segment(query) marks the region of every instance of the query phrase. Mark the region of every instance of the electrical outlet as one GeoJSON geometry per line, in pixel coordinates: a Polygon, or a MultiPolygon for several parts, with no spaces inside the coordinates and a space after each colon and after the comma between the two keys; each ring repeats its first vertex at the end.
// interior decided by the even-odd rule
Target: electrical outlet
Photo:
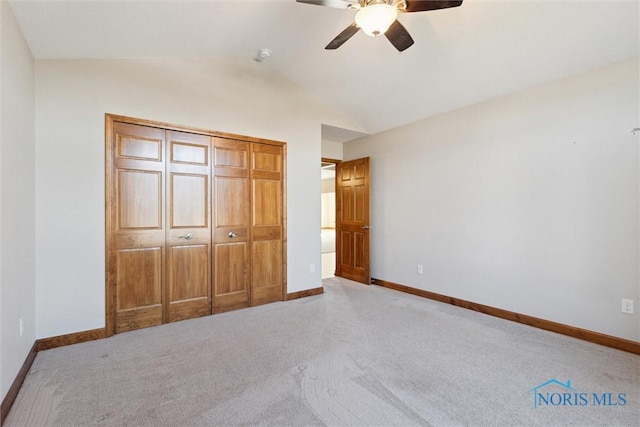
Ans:
{"type": "Polygon", "coordinates": [[[19,321],[19,335],[22,336],[24,332],[24,322],[23,318],[20,318],[19,321]]]}
{"type": "Polygon", "coordinates": [[[315,264],[310,264],[309,268],[309,272],[311,273],[315,273],[315,264]]]}
{"type": "Polygon", "coordinates": [[[417,274],[423,274],[424,272],[423,265],[421,264],[417,264],[417,274]]]}
{"type": "Polygon", "coordinates": [[[621,302],[621,309],[622,313],[631,314],[633,314],[634,311],[633,304],[634,301],[630,299],[622,299],[621,302]]]}

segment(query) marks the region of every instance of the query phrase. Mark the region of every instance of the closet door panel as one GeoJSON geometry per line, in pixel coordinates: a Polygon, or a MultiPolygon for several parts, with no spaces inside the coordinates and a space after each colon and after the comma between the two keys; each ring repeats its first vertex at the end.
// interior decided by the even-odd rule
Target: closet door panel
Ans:
{"type": "Polygon", "coordinates": [[[111,334],[161,324],[163,320],[163,305],[162,289],[164,270],[165,211],[164,204],[165,180],[164,169],[165,132],[159,129],[123,123],[114,123],[112,143],[109,148],[107,168],[112,179],[107,189],[108,220],[111,232],[108,237],[107,264],[107,284],[109,291],[108,316],[115,320],[109,324],[111,334]]]}
{"type": "Polygon", "coordinates": [[[205,166],[209,165],[209,147],[204,145],[199,139],[204,140],[203,138],[209,139],[208,137],[196,136],[192,134],[179,133],[175,132],[177,140],[172,140],[171,149],[171,162],[175,164],[185,164],[205,166]],[[193,138],[196,138],[195,143],[187,142],[193,138]]]}
{"type": "Polygon", "coordinates": [[[209,280],[208,276],[209,268],[209,245],[191,245],[189,246],[174,246],[169,249],[168,260],[169,316],[168,322],[171,322],[210,314],[209,297],[209,280]]]}
{"type": "Polygon", "coordinates": [[[215,265],[215,277],[214,277],[216,301],[214,308],[215,312],[225,311],[237,308],[246,307],[248,302],[248,278],[247,264],[248,254],[246,241],[237,243],[223,244],[217,244],[215,247],[214,261],[215,265]]]}
{"type": "Polygon", "coordinates": [[[118,332],[122,332],[162,324],[162,247],[157,247],[153,248],[126,249],[117,251],[116,260],[117,279],[116,283],[117,301],[117,320],[118,332]]]}
{"type": "Polygon", "coordinates": [[[253,218],[254,226],[263,227],[269,226],[280,227],[282,215],[281,209],[282,199],[281,181],[272,180],[254,179],[254,185],[253,192],[254,196],[253,205],[253,218]]]}
{"type": "Polygon", "coordinates": [[[251,235],[252,239],[251,268],[251,305],[258,305],[283,300],[283,249],[282,245],[283,231],[283,152],[281,146],[253,143],[251,147],[252,209],[252,224],[251,235]]]}
{"type": "Polygon", "coordinates": [[[252,255],[253,263],[251,297],[251,305],[258,305],[282,300],[282,242],[278,240],[273,240],[269,241],[258,241],[253,243],[253,251],[252,255]]]}
{"type": "Polygon", "coordinates": [[[163,138],[159,136],[163,131],[158,129],[134,125],[122,124],[117,124],[118,130],[116,145],[116,157],[119,159],[135,159],[162,162],[162,154],[164,150],[163,138]]]}
{"type": "Polygon", "coordinates": [[[214,253],[213,313],[227,311],[248,306],[250,286],[249,278],[250,242],[249,228],[250,219],[249,145],[247,142],[221,138],[214,138],[214,170],[213,235],[214,253]]]}
{"type": "Polygon", "coordinates": [[[171,173],[171,218],[171,229],[182,228],[195,228],[204,229],[208,228],[209,196],[208,185],[209,187],[209,175],[204,175],[171,173]]]}
{"type": "Polygon", "coordinates": [[[119,170],[117,177],[118,205],[118,222],[120,230],[162,229],[162,172],[142,170],[119,170]]]}
{"type": "Polygon", "coordinates": [[[217,176],[215,181],[216,199],[216,228],[239,226],[245,227],[245,232],[248,224],[247,211],[248,213],[248,204],[247,195],[249,190],[248,185],[248,179],[245,177],[231,177],[217,176]]]}
{"type": "Polygon", "coordinates": [[[211,264],[210,253],[211,249],[210,190],[210,148],[211,138],[207,136],[175,131],[167,131],[168,150],[167,207],[168,212],[167,225],[167,277],[165,289],[166,299],[166,321],[171,322],[211,314],[211,291],[210,282],[211,264]]]}

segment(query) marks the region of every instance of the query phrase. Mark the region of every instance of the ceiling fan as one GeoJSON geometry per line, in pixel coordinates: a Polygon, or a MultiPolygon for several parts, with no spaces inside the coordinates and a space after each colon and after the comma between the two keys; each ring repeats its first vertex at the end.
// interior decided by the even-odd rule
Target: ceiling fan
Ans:
{"type": "Polygon", "coordinates": [[[462,0],[295,0],[301,3],[338,8],[358,10],[354,22],[329,43],[325,48],[330,50],[337,49],[361,29],[368,35],[376,37],[384,34],[394,47],[399,51],[403,51],[410,47],[414,42],[407,30],[397,19],[398,12],[405,13],[420,12],[455,7],[462,5],[462,0]]]}

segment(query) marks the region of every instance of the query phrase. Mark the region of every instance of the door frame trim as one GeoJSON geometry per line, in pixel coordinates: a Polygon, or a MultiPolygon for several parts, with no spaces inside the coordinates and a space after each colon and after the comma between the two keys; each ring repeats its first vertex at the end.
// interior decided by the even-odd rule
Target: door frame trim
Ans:
{"type": "MultiPolygon", "coordinates": [[[[343,160],[321,157],[321,166],[326,163],[334,164],[336,172],[337,171],[337,167],[343,160]]],[[[337,172],[334,180],[334,194],[336,194],[335,214],[337,219],[338,206],[337,201],[337,172]]],[[[338,250],[337,241],[336,239],[335,263],[336,265],[333,272],[334,276],[341,277],[337,275],[338,270],[338,265],[337,261],[338,257],[338,250]]],[[[321,271],[323,266],[321,262],[321,271]]]]}
{"type": "Polygon", "coordinates": [[[283,160],[282,165],[282,192],[283,196],[282,205],[282,255],[283,259],[282,280],[282,301],[286,300],[288,294],[287,277],[287,146],[286,142],[223,132],[179,125],[163,122],[137,118],[109,113],[105,113],[105,331],[105,338],[115,335],[116,323],[115,311],[117,307],[117,299],[115,276],[115,266],[109,264],[113,257],[112,251],[115,243],[111,241],[116,225],[112,223],[111,216],[113,183],[111,179],[114,169],[112,143],[114,135],[113,131],[115,123],[122,123],[152,127],[166,130],[184,132],[220,138],[238,140],[282,147],[283,160]]]}

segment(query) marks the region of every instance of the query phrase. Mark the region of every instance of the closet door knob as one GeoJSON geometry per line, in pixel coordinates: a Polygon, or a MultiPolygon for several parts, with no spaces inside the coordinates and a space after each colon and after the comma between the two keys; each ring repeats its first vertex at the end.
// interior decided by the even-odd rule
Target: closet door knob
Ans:
{"type": "Polygon", "coordinates": [[[237,236],[237,234],[231,231],[231,232],[228,233],[229,238],[233,238],[237,236]]]}
{"type": "Polygon", "coordinates": [[[181,235],[177,237],[183,239],[187,240],[191,240],[193,237],[194,236],[190,233],[189,233],[185,235],[181,235]]]}

